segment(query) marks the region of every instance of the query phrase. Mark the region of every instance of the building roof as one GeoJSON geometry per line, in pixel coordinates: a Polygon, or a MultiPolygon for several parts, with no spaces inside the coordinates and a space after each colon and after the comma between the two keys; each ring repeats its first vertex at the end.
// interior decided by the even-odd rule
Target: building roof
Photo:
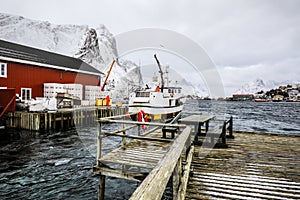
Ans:
{"type": "Polygon", "coordinates": [[[21,63],[34,65],[44,67],[53,68],[68,71],[97,75],[104,74],[92,66],[88,64],[77,58],[67,56],[39,49],[18,44],[2,40],[0,40],[0,60],[4,60],[9,61],[21,63]]]}

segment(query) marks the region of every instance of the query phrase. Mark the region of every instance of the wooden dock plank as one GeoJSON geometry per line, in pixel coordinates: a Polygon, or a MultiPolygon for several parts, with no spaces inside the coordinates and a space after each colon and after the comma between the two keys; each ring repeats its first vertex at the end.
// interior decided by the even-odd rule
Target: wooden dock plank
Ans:
{"type": "Polygon", "coordinates": [[[167,151],[170,145],[170,143],[161,142],[153,141],[146,141],[134,140],[126,145],[125,147],[120,147],[113,151],[103,156],[100,160],[101,163],[108,164],[117,164],[131,166],[140,167],[150,169],[154,168],[159,161],[167,151]]]}
{"type": "Polygon", "coordinates": [[[235,140],[227,140],[230,148],[226,149],[206,149],[202,147],[196,147],[192,163],[192,174],[189,179],[187,190],[186,199],[279,199],[300,199],[300,137],[252,134],[235,133],[235,140]]]}

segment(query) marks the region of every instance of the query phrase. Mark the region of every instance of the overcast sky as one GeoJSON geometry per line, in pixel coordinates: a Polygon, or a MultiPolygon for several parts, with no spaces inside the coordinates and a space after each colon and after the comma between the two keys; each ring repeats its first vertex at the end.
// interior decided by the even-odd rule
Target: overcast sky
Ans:
{"type": "Polygon", "coordinates": [[[172,30],[184,35],[199,44],[207,53],[217,66],[226,90],[226,94],[233,92],[234,88],[257,78],[268,80],[284,81],[285,80],[300,81],[300,1],[296,0],[214,0],[205,1],[197,0],[111,0],[104,1],[100,0],[87,0],[83,1],[67,0],[53,0],[49,1],[33,0],[22,1],[18,0],[1,1],[1,12],[19,15],[32,19],[46,21],[57,24],[86,24],[95,27],[99,24],[104,24],[114,35],[141,28],[156,28],[172,30]]]}

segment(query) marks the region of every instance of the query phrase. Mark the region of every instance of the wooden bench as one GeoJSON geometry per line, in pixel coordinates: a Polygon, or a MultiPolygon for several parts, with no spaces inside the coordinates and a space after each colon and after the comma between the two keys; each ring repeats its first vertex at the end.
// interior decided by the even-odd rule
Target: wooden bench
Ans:
{"type": "MultiPolygon", "coordinates": [[[[175,138],[175,133],[179,132],[178,131],[178,127],[171,127],[166,125],[166,127],[165,125],[162,129],[162,134],[163,132],[162,138],[167,138],[167,132],[170,132],[171,133],[171,137],[172,139],[175,138]]],[[[172,124],[177,123],[181,116],[181,113],[178,114],[178,115],[173,118],[166,121],[167,124],[172,124]]]]}
{"type": "Polygon", "coordinates": [[[204,139],[203,143],[205,146],[218,147],[223,147],[225,148],[229,146],[226,143],[226,123],[225,121],[223,125],[219,124],[212,128],[208,130],[206,134],[206,138],[204,139]]]}
{"type": "Polygon", "coordinates": [[[217,125],[212,128],[208,129],[209,130],[205,133],[205,137],[203,141],[204,142],[199,142],[196,144],[198,144],[211,147],[222,148],[227,148],[228,146],[226,142],[226,139],[229,138],[234,139],[233,132],[232,127],[233,129],[233,119],[231,116],[230,119],[226,121],[227,120],[219,122],[218,121],[217,125]],[[229,135],[226,135],[227,130],[229,131],[229,135]]]}

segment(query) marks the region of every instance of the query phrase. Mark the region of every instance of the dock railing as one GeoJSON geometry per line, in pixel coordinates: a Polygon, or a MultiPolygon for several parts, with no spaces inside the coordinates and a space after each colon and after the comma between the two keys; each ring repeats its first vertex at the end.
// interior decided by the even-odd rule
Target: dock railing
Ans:
{"type": "Polygon", "coordinates": [[[191,127],[186,127],[178,137],[173,143],[166,154],[163,158],[157,165],[149,174],[139,186],[132,195],[130,199],[133,200],[139,200],[143,199],[145,200],[150,199],[154,199],[158,200],[162,197],[169,180],[173,174],[173,197],[180,199],[181,195],[178,193],[181,192],[181,193],[185,190],[183,185],[186,185],[187,181],[184,180],[182,174],[182,163],[181,156],[185,146],[190,136],[191,131],[191,127]]]}
{"type": "MultiPolygon", "coordinates": [[[[167,126],[170,127],[185,128],[186,126],[187,125],[179,124],[171,124],[152,122],[146,122],[132,121],[129,114],[125,114],[123,115],[113,116],[109,117],[101,118],[98,120],[98,124],[97,145],[97,158],[98,162],[101,158],[101,156],[102,150],[101,152],[102,144],[102,138],[105,136],[113,136],[122,137],[122,145],[124,146],[128,143],[126,142],[126,138],[142,140],[160,141],[163,142],[169,142],[173,141],[171,139],[167,139],[155,137],[148,137],[149,134],[152,133],[159,128],[167,126]],[[113,123],[122,124],[123,128],[119,130],[110,132],[102,132],[102,123],[113,123]],[[141,134],[142,126],[154,126],[151,129],[146,131],[141,134]],[[138,129],[137,134],[131,134],[127,132],[131,129],[137,128],[138,129]],[[132,126],[127,126],[127,125],[131,125],[132,126]]],[[[130,114],[133,115],[135,114],[130,114]]]]}
{"type": "MultiPolygon", "coordinates": [[[[194,148],[191,145],[191,127],[181,124],[171,124],[151,122],[141,122],[128,119],[129,115],[121,115],[112,117],[100,118],[99,120],[97,154],[97,165],[100,169],[102,165],[101,160],[102,137],[107,136],[113,136],[122,137],[121,147],[125,148],[128,143],[126,139],[131,138],[129,139],[149,141],[166,142],[170,144],[170,145],[165,153],[155,166],[149,173],[132,195],[130,199],[161,199],[170,179],[172,182],[173,199],[183,199],[186,188],[190,165],[194,148]],[[163,133],[160,131],[155,131],[167,126],[176,127],[180,130],[175,138],[171,139],[162,138],[162,135],[157,137],[157,132],[163,133]],[[102,131],[102,127],[103,123],[115,123],[122,124],[122,128],[118,130],[110,132],[106,132],[102,131]],[[138,132],[141,128],[141,126],[149,126],[154,127],[149,130],[143,132],[143,134],[135,133],[136,134],[129,133],[131,129],[138,127],[138,132]],[[185,161],[185,165],[183,167],[183,160],[185,161]],[[156,135],[151,133],[156,132],[156,135]]],[[[99,193],[98,199],[104,199],[105,179],[101,171],[96,174],[100,174],[99,193]]],[[[116,177],[130,179],[130,177],[125,176],[121,176],[116,173],[111,175],[116,177]]]]}
{"type": "Polygon", "coordinates": [[[234,138],[233,133],[233,117],[231,116],[229,120],[226,121],[225,119],[224,124],[226,130],[224,131],[226,132],[227,129],[229,131],[229,135],[226,135],[227,138],[229,138],[233,139],[234,138]],[[228,125],[228,126],[225,125],[229,124],[228,125]]]}

